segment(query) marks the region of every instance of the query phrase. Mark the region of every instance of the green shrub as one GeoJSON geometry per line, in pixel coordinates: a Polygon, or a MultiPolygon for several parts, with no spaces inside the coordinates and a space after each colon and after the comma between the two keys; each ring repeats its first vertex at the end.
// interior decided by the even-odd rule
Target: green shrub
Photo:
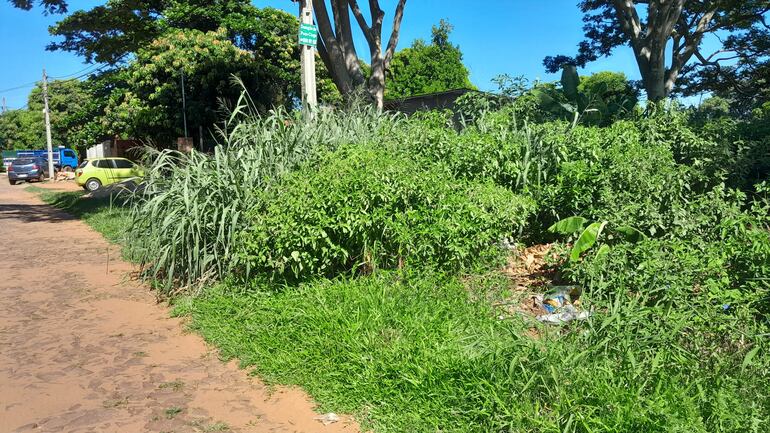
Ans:
{"type": "Polygon", "coordinates": [[[493,184],[457,180],[441,166],[414,160],[403,154],[375,148],[370,144],[345,148],[328,155],[320,166],[310,166],[289,175],[271,191],[263,206],[250,214],[243,258],[250,270],[262,270],[292,278],[314,275],[334,275],[345,271],[396,267],[406,264],[414,266],[438,266],[451,271],[465,268],[490,258],[496,241],[521,229],[531,210],[529,201],[493,184]]]}
{"type": "Polygon", "coordinates": [[[539,195],[543,219],[546,223],[573,215],[580,215],[592,220],[607,220],[616,224],[632,226],[649,235],[656,235],[672,229],[676,215],[690,195],[693,178],[692,169],[676,162],[670,149],[665,143],[649,142],[644,139],[639,128],[633,122],[618,122],[608,128],[594,128],[578,127],[558,139],[566,141],[568,156],[560,163],[555,180],[542,189],[539,195]]]}
{"type": "Polygon", "coordinates": [[[564,156],[563,140],[543,140],[544,136],[556,134],[563,137],[567,130],[567,124],[554,122],[542,125],[533,125],[517,119],[514,111],[506,109],[487,113],[460,131],[445,127],[435,117],[423,115],[406,122],[394,141],[399,149],[413,156],[419,156],[431,162],[445,165],[455,177],[474,180],[490,181],[515,191],[521,191],[547,183],[564,156]]]}
{"type": "Polygon", "coordinates": [[[237,265],[235,241],[249,223],[246,213],[259,204],[263,191],[297,166],[316,160],[320,154],[343,144],[376,137],[378,133],[386,134],[394,121],[391,117],[377,115],[373,110],[362,109],[340,114],[324,111],[318,112],[312,122],[306,122],[300,115],[277,112],[265,117],[253,113],[244,101],[233,113],[222,131],[223,144],[217,145],[212,156],[194,151],[188,154],[167,150],[158,152],[150,150],[142,193],[133,195],[131,203],[131,224],[128,238],[146,277],[159,282],[165,295],[174,288],[189,286],[224,277],[237,265]]]}

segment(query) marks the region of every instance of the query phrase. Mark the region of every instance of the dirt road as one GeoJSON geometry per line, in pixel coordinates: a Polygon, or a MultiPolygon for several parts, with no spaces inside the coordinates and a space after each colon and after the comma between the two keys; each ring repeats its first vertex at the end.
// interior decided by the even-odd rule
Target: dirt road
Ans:
{"type": "Polygon", "coordinates": [[[127,278],[130,266],[116,259],[119,252],[85,224],[40,202],[22,186],[10,186],[5,177],[0,177],[0,374],[0,432],[203,432],[222,431],[245,432],[358,432],[358,427],[348,420],[325,426],[316,420],[313,405],[302,391],[294,389],[269,389],[232,363],[225,364],[198,336],[185,333],[182,322],[169,318],[167,309],[157,304],[146,288],[127,278]]]}

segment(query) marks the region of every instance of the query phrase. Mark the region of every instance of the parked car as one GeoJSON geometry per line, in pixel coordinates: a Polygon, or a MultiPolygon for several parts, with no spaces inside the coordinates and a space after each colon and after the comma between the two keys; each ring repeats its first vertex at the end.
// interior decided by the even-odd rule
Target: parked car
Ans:
{"type": "Polygon", "coordinates": [[[82,161],[75,171],[77,184],[89,191],[95,191],[104,186],[136,178],[142,177],[144,173],[140,167],[128,159],[115,157],[107,157],[103,158],[93,158],[82,161]]]}
{"type": "Polygon", "coordinates": [[[49,177],[47,160],[37,157],[35,158],[16,158],[8,167],[8,177],[10,185],[15,185],[16,183],[25,181],[29,182],[33,180],[42,181],[49,177]]]}

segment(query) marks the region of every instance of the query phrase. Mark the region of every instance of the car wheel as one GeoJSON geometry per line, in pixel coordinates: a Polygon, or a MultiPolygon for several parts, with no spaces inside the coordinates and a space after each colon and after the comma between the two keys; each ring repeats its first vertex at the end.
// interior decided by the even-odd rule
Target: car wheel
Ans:
{"type": "Polygon", "coordinates": [[[98,179],[94,178],[90,178],[85,184],[85,189],[88,191],[92,192],[97,190],[101,187],[101,183],[98,179]]]}
{"type": "Polygon", "coordinates": [[[70,166],[65,166],[60,170],[68,173],[73,171],[73,168],[70,166]]]}
{"type": "Polygon", "coordinates": [[[42,182],[45,181],[46,177],[44,173],[41,173],[38,178],[38,182],[42,182]]]}
{"type": "Polygon", "coordinates": [[[15,185],[16,183],[16,181],[12,180],[9,179],[10,186],[11,185],[15,185]]]}

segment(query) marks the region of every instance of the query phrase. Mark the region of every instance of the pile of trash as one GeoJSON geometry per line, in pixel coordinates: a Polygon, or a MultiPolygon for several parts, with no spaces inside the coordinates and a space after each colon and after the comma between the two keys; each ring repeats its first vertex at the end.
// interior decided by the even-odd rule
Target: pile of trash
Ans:
{"type": "Polygon", "coordinates": [[[56,173],[54,180],[58,182],[62,181],[73,180],[74,180],[76,176],[74,172],[72,171],[60,171],[56,173]]]}
{"type": "Polygon", "coordinates": [[[543,313],[536,316],[536,319],[542,323],[556,325],[561,325],[569,323],[575,320],[585,320],[591,316],[590,311],[580,311],[580,297],[582,294],[582,287],[572,285],[554,286],[544,294],[533,296],[536,305],[542,309],[543,313]]]}

